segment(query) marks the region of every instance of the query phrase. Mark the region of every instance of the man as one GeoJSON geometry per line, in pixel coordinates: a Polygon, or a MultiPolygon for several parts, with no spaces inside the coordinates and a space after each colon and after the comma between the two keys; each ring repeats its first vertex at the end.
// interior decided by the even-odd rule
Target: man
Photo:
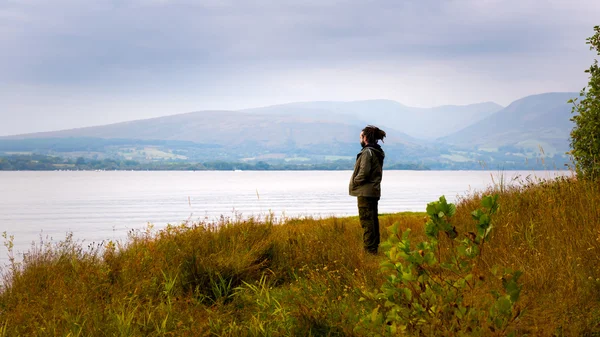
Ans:
{"type": "Polygon", "coordinates": [[[377,254],[380,238],[378,214],[378,203],[381,193],[382,170],[385,154],[378,142],[386,137],[386,133],[375,126],[369,125],[362,130],[360,137],[360,142],[363,150],[358,154],[349,187],[350,196],[357,196],[360,223],[364,233],[363,238],[364,247],[366,251],[373,254],[377,254]]]}

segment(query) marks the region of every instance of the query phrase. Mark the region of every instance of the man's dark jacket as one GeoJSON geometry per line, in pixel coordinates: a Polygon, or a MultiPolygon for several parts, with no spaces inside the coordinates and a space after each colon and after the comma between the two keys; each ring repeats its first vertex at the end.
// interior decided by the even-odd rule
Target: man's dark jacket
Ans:
{"type": "Polygon", "coordinates": [[[372,197],[380,197],[381,195],[382,168],[385,154],[381,147],[377,144],[373,145],[367,144],[357,156],[357,158],[349,186],[349,192],[351,196],[372,197]]]}

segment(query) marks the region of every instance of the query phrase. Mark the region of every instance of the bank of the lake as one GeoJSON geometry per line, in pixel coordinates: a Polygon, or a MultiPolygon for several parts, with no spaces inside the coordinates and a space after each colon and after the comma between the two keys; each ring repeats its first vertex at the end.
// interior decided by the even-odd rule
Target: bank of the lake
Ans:
{"type": "MultiPolygon", "coordinates": [[[[73,242],[65,242],[57,247],[39,250],[27,256],[23,263],[3,270],[5,275],[0,301],[0,336],[69,335],[73,336],[160,335],[196,336],[200,335],[239,336],[338,335],[361,336],[383,332],[390,324],[373,325],[386,317],[400,329],[386,302],[370,298],[369,293],[380,289],[390,272],[380,272],[380,263],[388,258],[382,253],[374,257],[363,252],[360,227],[355,217],[331,217],[320,220],[299,219],[275,226],[268,221],[231,221],[224,223],[171,227],[155,232],[137,232],[121,244],[112,244],[90,251],[73,242]]],[[[515,276],[504,272],[493,273],[494,265],[522,271],[524,275],[519,279],[520,295],[514,307],[497,307],[509,310],[510,320],[498,331],[487,318],[499,316],[496,311],[480,311],[476,324],[460,315],[436,316],[440,308],[428,308],[423,317],[435,317],[428,324],[466,333],[478,331],[484,335],[506,334],[552,336],[598,335],[600,315],[600,222],[600,185],[570,179],[561,179],[551,182],[498,189],[500,207],[492,220],[494,228],[474,272],[473,293],[465,287],[464,303],[446,303],[449,308],[468,306],[473,311],[495,301],[489,291],[500,288],[515,276]]],[[[424,241],[424,213],[400,213],[381,216],[382,237],[390,236],[388,226],[397,222],[402,232],[412,229],[412,243],[424,241]]],[[[478,194],[458,200],[456,213],[450,220],[462,241],[475,228],[471,213],[482,205],[478,194]]],[[[404,328],[414,333],[427,330],[427,326],[406,322],[404,328]]],[[[440,242],[443,253],[452,247],[450,241],[442,235],[440,242]]]]}
{"type": "MultiPolygon", "coordinates": [[[[111,171],[94,172],[82,171],[65,171],[61,172],[0,172],[0,229],[15,237],[16,251],[23,252],[34,242],[60,240],[68,233],[73,233],[75,239],[87,243],[126,239],[128,231],[141,229],[151,224],[160,229],[167,225],[218,219],[222,217],[263,217],[272,213],[277,219],[309,217],[349,216],[357,214],[356,199],[348,195],[348,183],[352,171],[196,171],[151,171],[147,172],[111,171]]],[[[451,201],[474,191],[484,189],[495,184],[510,184],[548,178],[571,173],[553,171],[403,171],[385,170],[382,186],[383,194],[379,208],[381,213],[394,213],[408,211],[424,211],[427,203],[444,195],[451,201]]],[[[6,262],[7,256],[5,250],[0,250],[0,263],[6,262]]]]}

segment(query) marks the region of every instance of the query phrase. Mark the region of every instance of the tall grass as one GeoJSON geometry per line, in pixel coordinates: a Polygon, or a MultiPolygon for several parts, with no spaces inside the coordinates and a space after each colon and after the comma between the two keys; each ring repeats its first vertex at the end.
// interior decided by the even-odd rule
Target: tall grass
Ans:
{"type": "MultiPolygon", "coordinates": [[[[523,332],[539,335],[578,335],[600,333],[600,184],[563,177],[552,181],[527,182],[515,187],[504,187],[504,191],[500,193],[500,210],[495,218],[496,231],[483,260],[488,265],[500,264],[524,271],[523,299],[527,315],[520,325],[523,332]]],[[[459,211],[456,216],[457,223],[469,225],[469,215],[466,211],[475,207],[479,201],[482,193],[462,199],[459,203],[459,211]]]]}
{"type": "MultiPolygon", "coordinates": [[[[126,242],[112,242],[100,246],[82,247],[69,237],[58,245],[37,247],[24,256],[21,262],[14,261],[2,270],[3,279],[0,297],[0,336],[203,336],[311,336],[360,335],[355,326],[373,310],[373,302],[359,301],[364,291],[379,288],[385,279],[378,269],[384,254],[373,256],[363,251],[361,230],[357,218],[291,219],[277,225],[270,217],[263,219],[224,219],[218,223],[191,224],[131,233],[126,242]]],[[[498,188],[500,208],[494,219],[495,233],[482,256],[482,263],[490,266],[499,264],[524,271],[521,305],[526,309],[516,326],[516,332],[534,335],[579,335],[600,333],[600,185],[571,179],[498,188]]],[[[380,216],[383,240],[389,235],[386,228],[397,221],[403,229],[410,227],[416,239],[424,237],[425,213],[400,213],[380,216]]],[[[453,223],[461,233],[472,229],[471,211],[479,206],[480,193],[459,200],[453,223]]],[[[485,276],[492,289],[499,281],[490,274],[485,276]]]]}

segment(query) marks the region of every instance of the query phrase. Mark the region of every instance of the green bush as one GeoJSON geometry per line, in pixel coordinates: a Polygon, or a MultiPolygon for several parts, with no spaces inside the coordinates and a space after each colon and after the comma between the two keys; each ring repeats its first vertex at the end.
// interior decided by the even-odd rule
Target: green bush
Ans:
{"type": "MultiPolygon", "coordinates": [[[[583,178],[596,179],[600,178],[600,70],[596,59],[593,64],[585,72],[590,74],[588,86],[580,92],[581,101],[576,98],[568,102],[573,104],[572,112],[577,114],[570,119],[576,124],[571,133],[571,140],[572,154],[575,162],[578,175],[583,178]]],[[[600,56],[600,26],[594,27],[595,35],[587,39],[587,42],[590,46],[590,50],[596,50],[600,56]]]]}
{"type": "Polygon", "coordinates": [[[507,333],[510,325],[520,314],[515,305],[519,298],[521,287],[518,282],[522,272],[493,267],[491,272],[502,280],[502,291],[492,290],[491,294],[482,290],[486,281],[481,272],[480,259],[485,243],[490,237],[492,229],[491,218],[498,209],[498,195],[484,197],[481,203],[483,207],[472,212],[472,218],[477,221],[474,232],[466,232],[461,239],[450,220],[456,211],[455,205],[449,204],[443,196],[436,202],[429,203],[426,210],[430,220],[425,224],[425,233],[428,240],[412,245],[410,238],[410,229],[401,232],[397,223],[390,228],[392,233],[389,239],[382,245],[386,250],[387,257],[381,265],[381,271],[388,275],[386,281],[377,292],[366,292],[366,297],[381,302],[363,321],[363,326],[359,325],[362,333],[378,335],[405,333],[412,335],[442,335],[446,336],[467,335],[487,335],[491,332],[507,333]]]}

